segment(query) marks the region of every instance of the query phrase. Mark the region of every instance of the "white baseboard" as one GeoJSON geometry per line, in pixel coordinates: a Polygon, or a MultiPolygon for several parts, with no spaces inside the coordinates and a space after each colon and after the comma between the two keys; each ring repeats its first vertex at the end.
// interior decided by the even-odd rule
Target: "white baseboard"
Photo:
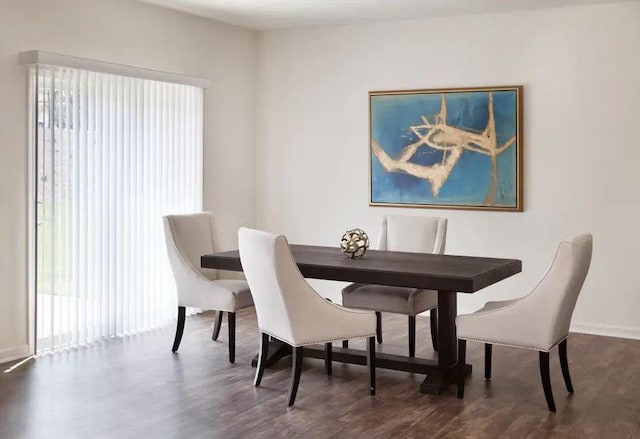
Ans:
{"type": "Polygon", "coordinates": [[[605,336],[630,339],[635,339],[640,340],[640,328],[634,328],[614,326],[608,325],[574,322],[571,324],[570,331],[572,332],[605,336]]]}
{"type": "Polygon", "coordinates": [[[29,346],[27,344],[19,346],[2,349],[0,351],[0,364],[28,357],[30,354],[29,350],[29,346]]]}

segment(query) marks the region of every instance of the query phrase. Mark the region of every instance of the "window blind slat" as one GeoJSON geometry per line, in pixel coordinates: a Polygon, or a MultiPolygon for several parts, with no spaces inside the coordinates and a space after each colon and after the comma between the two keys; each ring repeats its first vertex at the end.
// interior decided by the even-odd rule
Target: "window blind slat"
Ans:
{"type": "MultiPolygon", "coordinates": [[[[71,204],[73,199],[70,195],[70,189],[72,185],[72,172],[73,158],[71,152],[71,139],[72,121],[70,93],[71,93],[71,72],[64,68],[62,80],[65,82],[61,86],[65,89],[62,97],[64,100],[63,115],[64,113],[64,122],[61,126],[63,131],[63,143],[62,148],[63,154],[61,162],[64,181],[61,195],[66,201],[64,208],[63,227],[67,227],[72,231],[71,204]]],[[[71,280],[72,265],[71,260],[72,256],[71,247],[72,233],[66,233],[64,237],[64,246],[62,250],[64,265],[62,270],[64,278],[62,284],[67,293],[67,297],[65,301],[65,313],[63,317],[63,327],[65,328],[64,341],[67,345],[71,343],[71,327],[75,324],[71,321],[75,319],[71,312],[71,304],[73,300],[73,291],[70,284],[71,280]]]]}
{"type": "Polygon", "coordinates": [[[56,72],[52,72],[51,79],[52,88],[49,96],[50,116],[49,122],[50,128],[50,140],[53,147],[48,152],[49,164],[48,181],[50,181],[49,200],[49,227],[51,239],[50,240],[50,259],[47,264],[47,267],[50,272],[50,291],[49,302],[51,311],[49,341],[52,350],[55,345],[55,327],[57,323],[59,312],[54,300],[57,295],[55,284],[57,276],[55,263],[57,246],[60,236],[55,232],[56,216],[57,215],[55,190],[56,186],[56,172],[55,168],[56,162],[55,152],[56,148],[56,134],[55,129],[57,113],[56,96],[55,97],[56,88],[56,82],[57,76],[56,72]]]}

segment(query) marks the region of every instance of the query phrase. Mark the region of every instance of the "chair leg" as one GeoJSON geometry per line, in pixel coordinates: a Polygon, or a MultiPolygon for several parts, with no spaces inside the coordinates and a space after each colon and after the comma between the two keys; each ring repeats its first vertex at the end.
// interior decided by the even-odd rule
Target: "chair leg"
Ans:
{"type": "Polygon", "coordinates": [[[382,330],[382,321],[381,312],[375,311],[376,317],[376,335],[377,341],[379,344],[383,343],[382,330]]]}
{"type": "Polygon", "coordinates": [[[416,316],[408,316],[408,333],[409,353],[409,357],[415,357],[415,348],[416,340],[415,342],[416,332],[416,316]]]}
{"type": "Polygon", "coordinates": [[[236,313],[232,312],[228,312],[228,321],[229,355],[229,362],[233,364],[235,361],[235,333],[236,313]]]}
{"type": "Polygon", "coordinates": [[[172,352],[177,352],[183,335],[185,323],[186,312],[186,308],[183,306],[178,306],[178,317],[175,336],[174,341],[172,348],[172,352]]]}
{"type": "Polygon", "coordinates": [[[349,341],[347,340],[343,340],[342,343],[342,347],[346,349],[347,348],[349,348],[349,341]]]}
{"type": "Polygon", "coordinates": [[[376,364],[375,345],[375,341],[374,337],[369,337],[367,343],[367,361],[368,371],[369,393],[373,397],[376,393],[376,377],[375,372],[376,364]]]}
{"type": "Polygon", "coordinates": [[[437,352],[438,348],[437,346],[438,334],[438,318],[437,309],[435,308],[430,310],[430,318],[431,336],[433,349],[437,352]]]}
{"type": "Polygon", "coordinates": [[[332,375],[332,343],[325,343],[325,367],[327,374],[328,375],[332,375]]]}
{"type": "Polygon", "coordinates": [[[549,352],[539,352],[540,373],[545,396],[549,410],[552,412],[556,412],[556,408],[553,397],[550,378],[549,365],[549,352]]]}
{"type": "Polygon", "coordinates": [[[254,380],[254,386],[257,387],[260,385],[265,368],[266,360],[268,355],[269,341],[269,336],[261,331],[260,354],[259,352],[258,362],[256,370],[256,374],[254,380]]]}
{"type": "Polygon", "coordinates": [[[218,339],[221,327],[223,317],[224,313],[223,311],[217,311],[216,314],[216,318],[212,335],[212,340],[215,341],[218,339]]]}
{"type": "Polygon", "coordinates": [[[292,354],[293,357],[292,362],[292,372],[289,391],[288,404],[289,407],[293,406],[296,396],[299,384],[302,366],[302,362],[304,353],[303,347],[294,347],[292,354]]]}
{"type": "Polygon", "coordinates": [[[567,390],[571,393],[574,393],[574,389],[572,384],[570,375],[569,371],[567,353],[567,338],[559,344],[559,354],[561,367],[563,376],[567,390]]]}
{"type": "Polygon", "coordinates": [[[492,344],[485,343],[485,377],[486,381],[491,379],[492,369],[492,344]]]}
{"type": "Polygon", "coordinates": [[[466,340],[460,339],[458,342],[458,362],[456,368],[457,390],[457,397],[462,400],[464,397],[465,364],[466,360],[466,340]]]}

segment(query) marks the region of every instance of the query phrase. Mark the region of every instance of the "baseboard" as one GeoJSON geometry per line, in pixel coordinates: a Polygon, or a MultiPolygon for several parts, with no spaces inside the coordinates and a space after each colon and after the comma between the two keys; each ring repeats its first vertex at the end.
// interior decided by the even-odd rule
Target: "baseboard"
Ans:
{"type": "Polygon", "coordinates": [[[576,322],[571,323],[570,331],[572,332],[605,336],[640,340],[640,328],[634,328],[597,324],[592,324],[576,322]]]}
{"type": "Polygon", "coordinates": [[[29,346],[26,344],[21,346],[6,348],[0,350],[0,364],[20,359],[30,356],[29,350],[29,346]]]}

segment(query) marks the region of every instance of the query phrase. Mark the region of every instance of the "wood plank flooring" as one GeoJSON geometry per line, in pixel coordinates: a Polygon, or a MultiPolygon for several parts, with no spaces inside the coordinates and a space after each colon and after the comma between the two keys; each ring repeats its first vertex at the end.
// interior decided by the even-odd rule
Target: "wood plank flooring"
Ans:
{"type": "MultiPolygon", "coordinates": [[[[285,407],[290,374],[289,359],[266,371],[260,389],[252,386],[254,371],[249,364],[259,347],[254,310],[238,312],[236,364],[228,364],[226,318],[217,343],[210,340],[214,319],[211,313],[188,318],[180,352],[175,355],[170,352],[174,327],[128,338],[109,341],[89,348],[43,357],[3,374],[12,364],[0,365],[0,438],[267,438],[290,437],[317,438],[345,437],[354,438],[464,438],[536,438],[540,437],[577,438],[640,438],[640,341],[574,334],[569,337],[569,363],[576,393],[570,397],[564,388],[557,352],[552,352],[552,381],[558,413],[547,412],[538,371],[538,355],[534,352],[494,347],[492,381],[483,379],[483,345],[468,343],[467,361],[475,366],[463,401],[456,399],[453,386],[444,396],[424,396],[417,391],[423,376],[378,369],[377,397],[367,396],[366,367],[334,364],[332,377],[325,376],[323,360],[306,359],[295,407],[285,407]]],[[[384,344],[378,346],[383,352],[406,353],[407,318],[383,314],[384,344]]],[[[432,356],[428,318],[417,318],[417,356],[432,356]]],[[[364,348],[364,341],[354,341],[350,345],[364,348]]]]}

